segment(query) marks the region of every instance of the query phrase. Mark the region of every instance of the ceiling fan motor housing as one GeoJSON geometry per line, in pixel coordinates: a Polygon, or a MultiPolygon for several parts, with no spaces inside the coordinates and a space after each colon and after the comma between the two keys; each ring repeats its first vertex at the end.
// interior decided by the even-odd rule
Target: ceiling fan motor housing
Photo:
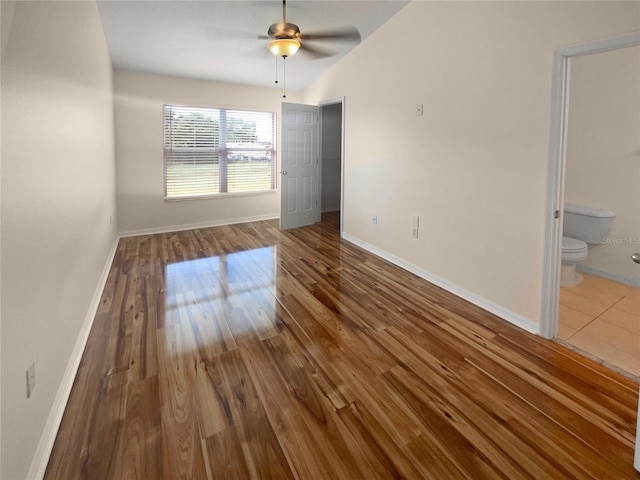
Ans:
{"type": "Polygon", "coordinates": [[[301,36],[300,30],[298,26],[294,24],[286,22],[284,23],[279,23],[273,24],[269,27],[268,34],[269,38],[276,39],[299,39],[301,36]]]}

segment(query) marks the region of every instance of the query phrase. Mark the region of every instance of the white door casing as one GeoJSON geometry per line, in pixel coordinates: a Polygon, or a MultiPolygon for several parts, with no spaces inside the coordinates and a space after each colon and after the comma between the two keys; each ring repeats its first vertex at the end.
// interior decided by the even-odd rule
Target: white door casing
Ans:
{"type": "Polygon", "coordinates": [[[319,145],[319,108],[315,106],[289,103],[282,103],[282,132],[281,179],[281,202],[280,229],[290,229],[312,224],[318,221],[319,215],[318,167],[319,145]]]}

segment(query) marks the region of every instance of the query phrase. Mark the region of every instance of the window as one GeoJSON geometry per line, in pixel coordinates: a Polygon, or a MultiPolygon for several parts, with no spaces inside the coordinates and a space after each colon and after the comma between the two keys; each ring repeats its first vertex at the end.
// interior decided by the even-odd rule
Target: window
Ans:
{"type": "Polygon", "coordinates": [[[164,162],[165,198],[171,199],[208,196],[229,193],[242,193],[271,191],[275,189],[275,114],[271,112],[260,112],[164,105],[163,113],[164,123],[164,162]]]}

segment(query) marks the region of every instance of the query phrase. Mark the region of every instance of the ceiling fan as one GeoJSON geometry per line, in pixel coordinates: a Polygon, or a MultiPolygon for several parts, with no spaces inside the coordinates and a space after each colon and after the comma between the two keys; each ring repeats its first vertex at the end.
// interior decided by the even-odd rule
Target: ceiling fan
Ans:
{"type": "Polygon", "coordinates": [[[295,24],[287,22],[286,11],[286,0],[282,0],[282,21],[271,25],[268,30],[267,36],[259,36],[258,39],[265,40],[270,40],[266,46],[273,55],[286,58],[294,55],[299,49],[315,58],[331,57],[332,53],[311,44],[317,41],[325,41],[330,40],[360,42],[361,36],[358,30],[355,26],[351,26],[335,29],[302,34],[299,27],[295,24]]]}

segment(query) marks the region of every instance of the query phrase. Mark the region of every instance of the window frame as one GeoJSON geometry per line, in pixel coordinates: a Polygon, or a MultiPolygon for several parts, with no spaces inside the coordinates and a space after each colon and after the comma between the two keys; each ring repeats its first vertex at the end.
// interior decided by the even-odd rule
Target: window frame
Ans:
{"type": "MultiPolygon", "coordinates": [[[[276,147],[277,137],[277,112],[269,109],[234,107],[201,106],[172,103],[164,103],[162,107],[162,141],[163,159],[162,164],[164,201],[170,202],[206,199],[225,198],[237,196],[239,197],[274,194],[278,192],[277,175],[277,151],[276,147]],[[270,114],[272,119],[272,137],[271,148],[266,148],[267,156],[271,155],[271,188],[262,190],[230,191],[207,193],[201,193],[193,192],[189,194],[176,196],[169,196],[167,192],[168,188],[166,134],[166,108],[173,108],[197,111],[206,111],[245,112],[251,114],[270,114]]],[[[262,148],[249,146],[245,148],[224,148],[220,146],[217,148],[218,152],[225,156],[228,167],[228,158],[233,152],[240,153],[264,151],[262,148]]],[[[224,177],[228,178],[228,168],[224,177]]],[[[203,147],[215,149],[216,147],[203,147]]]]}

